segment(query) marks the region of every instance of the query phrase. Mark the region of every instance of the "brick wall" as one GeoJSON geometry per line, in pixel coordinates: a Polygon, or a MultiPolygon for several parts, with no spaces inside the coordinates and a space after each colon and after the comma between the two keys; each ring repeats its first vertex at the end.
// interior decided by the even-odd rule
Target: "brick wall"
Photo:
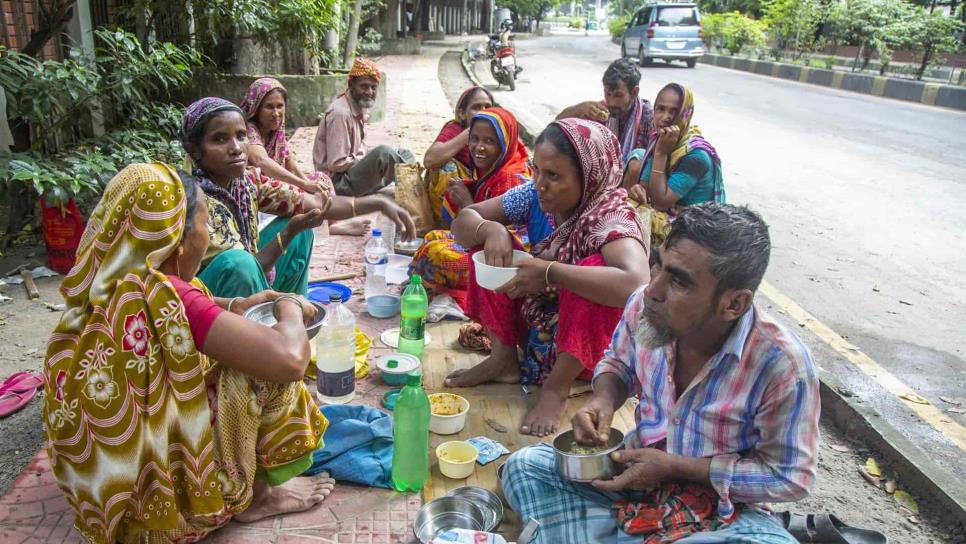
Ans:
{"type": "MultiPolygon", "coordinates": [[[[19,50],[29,42],[31,35],[39,23],[39,9],[38,0],[0,0],[2,20],[0,27],[0,44],[12,50],[19,50]]],[[[41,53],[41,57],[47,59],[60,58],[60,37],[56,36],[48,41],[41,53]]]]}

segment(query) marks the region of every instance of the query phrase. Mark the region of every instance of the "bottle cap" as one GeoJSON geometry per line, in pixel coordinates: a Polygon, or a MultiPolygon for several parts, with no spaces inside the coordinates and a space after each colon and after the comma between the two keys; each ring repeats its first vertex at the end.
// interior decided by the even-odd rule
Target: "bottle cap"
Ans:
{"type": "Polygon", "coordinates": [[[422,277],[417,274],[412,274],[410,280],[412,284],[419,285],[421,284],[421,278],[422,277]]]}
{"type": "Polygon", "coordinates": [[[329,302],[332,303],[337,302],[341,302],[342,300],[342,296],[340,293],[336,292],[331,292],[329,295],[329,302]]]}
{"type": "Polygon", "coordinates": [[[372,232],[372,236],[375,237],[381,237],[382,233],[380,229],[373,229],[372,232]]]}
{"type": "Polygon", "coordinates": [[[421,386],[422,373],[417,370],[407,374],[407,385],[416,386],[421,386]]]}

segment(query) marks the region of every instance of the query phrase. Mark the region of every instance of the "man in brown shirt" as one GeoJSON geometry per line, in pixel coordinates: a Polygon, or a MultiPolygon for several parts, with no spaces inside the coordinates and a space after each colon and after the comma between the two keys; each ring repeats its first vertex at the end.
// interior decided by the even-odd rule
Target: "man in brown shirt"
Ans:
{"type": "Polygon", "coordinates": [[[365,142],[365,123],[374,104],[382,74],[373,62],[364,58],[357,58],[350,71],[347,91],[333,101],[323,115],[313,149],[313,159],[316,170],[328,173],[333,181],[337,194],[347,196],[362,196],[374,193],[395,181],[395,164],[416,162],[414,155],[408,150],[382,145],[370,150],[365,142]]]}

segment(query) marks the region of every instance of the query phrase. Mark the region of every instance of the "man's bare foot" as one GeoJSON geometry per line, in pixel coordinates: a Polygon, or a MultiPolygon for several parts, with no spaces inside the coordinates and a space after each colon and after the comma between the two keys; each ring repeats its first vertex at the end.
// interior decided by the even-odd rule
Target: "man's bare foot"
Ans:
{"type": "Polygon", "coordinates": [[[331,235],[364,236],[368,231],[371,224],[371,219],[359,217],[340,221],[330,224],[329,231],[331,235]]]}
{"type": "Polygon", "coordinates": [[[564,411],[568,396],[569,390],[563,391],[558,391],[554,388],[548,388],[545,384],[535,405],[526,415],[520,429],[520,434],[528,434],[541,437],[551,435],[556,432],[561,415],[564,411]]]}
{"type": "Polygon", "coordinates": [[[495,348],[491,356],[469,369],[454,371],[446,377],[444,383],[445,387],[472,387],[486,382],[509,383],[519,383],[520,379],[519,361],[516,357],[515,348],[510,357],[506,354],[498,354],[495,348]]]}
{"type": "Polygon", "coordinates": [[[260,485],[256,482],[255,496],[249,508],[235,516],[236,520],[244,523],[248,523],[280,514],[299,512],[307,510],[322,502],[331,492],[335,485],[335,480],[331,478],[326,471],[315,476],[307,477],[296,477],[279,486],[260,485]]]}

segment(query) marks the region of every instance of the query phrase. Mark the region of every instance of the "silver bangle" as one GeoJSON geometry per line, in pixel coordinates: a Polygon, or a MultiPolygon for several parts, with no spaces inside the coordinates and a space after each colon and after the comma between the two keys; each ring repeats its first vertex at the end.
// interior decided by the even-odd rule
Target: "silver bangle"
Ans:
{"type": "Polygon", "coordinates": [[[227,306],[226,311],[231,312],[232,310],[232,306],[236,301],[241,299],[243,297],[234,297],[228,302],[227,306]]]}

